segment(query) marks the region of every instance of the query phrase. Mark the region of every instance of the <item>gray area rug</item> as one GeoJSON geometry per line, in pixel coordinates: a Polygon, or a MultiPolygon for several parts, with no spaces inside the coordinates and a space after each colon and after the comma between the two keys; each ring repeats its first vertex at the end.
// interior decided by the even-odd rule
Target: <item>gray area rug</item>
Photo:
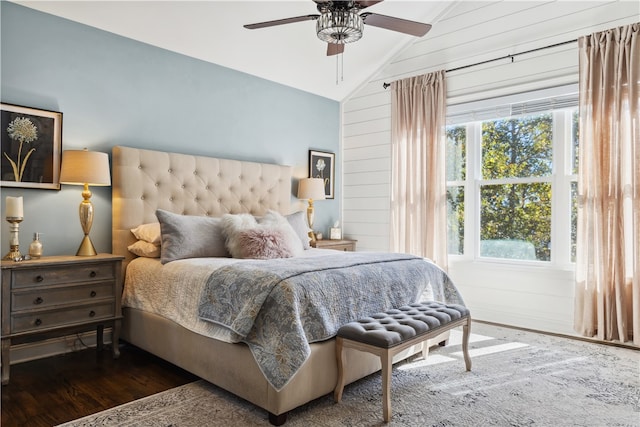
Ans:
{"type": "MultiPolygon", "coordinates": [[[[470,350],[473,365],[471,372],[465,372],[460,345],[461,333],[454,330],[448,347],[433,348],[426,362],[418,355],[410,361],[395,365],[392,380],[392,420],[389,426],[546,426],[591,426],[595,427],[640,426],[640,352],[633,350],[561,338],[478,323],[473,323],[470,350]]],[[[204,381],[192,383],[68,423],[63,426],[269,426],[266,412],[204,381]]],[[[346,387],[341,404],[335,404],[329,394],[289,413],[286,426],[383,426],[380,375],[374,374],[346,387]]]]}

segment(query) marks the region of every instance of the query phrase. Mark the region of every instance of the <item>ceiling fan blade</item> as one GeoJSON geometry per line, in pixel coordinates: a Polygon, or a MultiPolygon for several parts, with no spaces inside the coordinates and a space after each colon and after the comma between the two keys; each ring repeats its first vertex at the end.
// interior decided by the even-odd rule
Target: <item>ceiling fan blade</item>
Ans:
{"type": "Polygon", "coordinates": [[[358,8],[361,9],[367,8],[383,1],[384,0],[361,0],[359,1],[355,1],[355,4],[356,2],[358,8]]]}
{"type": "Polygon", "coordinates": [[[327,50],[327,56],[331,56],[343,53],[344,51],[344,44],[342,44],[328,43],[327,50]]]}
{"type": "Polygon", "coordinates": [[[432,25],[384,15],[367,12],[360,14],[365,24],[390,30],[408,34],[419,37],[423,36],[431,29],[432,25]]]}
{"type": "Polygon", "coordinates": [[[307,15],[289,18],[282,19],[263,22],[259,23],[251,24],[244,25],[245,28],[250,29],[257,29],[274,26],[299,22],[311,20],[315,20],[320,16],[316,14],[311,15],[307,15]]]}

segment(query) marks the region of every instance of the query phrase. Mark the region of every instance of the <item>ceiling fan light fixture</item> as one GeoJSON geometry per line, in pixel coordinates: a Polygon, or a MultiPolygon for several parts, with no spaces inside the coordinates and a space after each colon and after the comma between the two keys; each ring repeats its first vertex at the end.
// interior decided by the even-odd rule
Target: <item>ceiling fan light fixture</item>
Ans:
{"type": "Polygon", "coordinates": [[[362,37],[364,24],[362,18],[357,13],[347,10],[324,11],[317,20],[316,27],[317,37],[325,42],[337,44],[342,44],[354,42],[358,40],[362,37]]]}

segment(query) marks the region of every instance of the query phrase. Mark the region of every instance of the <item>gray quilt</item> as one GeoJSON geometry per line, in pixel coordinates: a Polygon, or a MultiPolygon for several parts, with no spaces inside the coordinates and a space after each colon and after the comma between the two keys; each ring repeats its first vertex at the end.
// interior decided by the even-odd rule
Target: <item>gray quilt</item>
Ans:
{"type": "Polygon", "coordinates": [[[423,294],[441,302],[463,304],[462,299],[446,274],[439,267],[421,258],[405,254],[352,252],[320,257],[262,260],[232,264],[216,270],[210,276],[201,296],[199,315],[202,319],[221,325],[233,331],[238,341],[245,342],[250,348],[264,375],[276,390],[280,390],[294,375],[310,354],[309,343],[325,340],[334,336],[341,325],[362,317],[420,300],[423,294]]]}

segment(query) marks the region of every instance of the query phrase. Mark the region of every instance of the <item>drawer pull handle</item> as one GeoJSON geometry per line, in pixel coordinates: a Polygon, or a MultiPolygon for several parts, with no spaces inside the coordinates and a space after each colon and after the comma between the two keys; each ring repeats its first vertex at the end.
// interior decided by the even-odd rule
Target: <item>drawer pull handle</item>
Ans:
{"type": "Polygon", "coordinates": [[[36,282],[40,282],[44,281],[44,277],[41,275],[39,275],[35,278],[36,282]]]}
{"type": "Polygon", "coordinates": [[[42,320],[38,318],[35,321],[35,325],[38,326],[40,326],[42,324],[42,320]]]}
{"type": "Polygon", "coordinates": [[[41,297],[37,297],[34,301],[33,303],[36,305],[42,304],[44,301],[41,297]]]}
{"type": "Polygon", "coordinates": [[[92,290],[90,294],[90,297],[95,297],[97,295],[96,291],[94,291],[92,290]]]}
{"type": "Polygon", "coordinates": [[[91,310],[89,314],[90,317],[95,317],[96,314],[95,311],[91,310]]]}
{"type": "Polygon", "coordinates": [[[92,279],[93,278],[97,276],[97,273],[94,271],[91,271],[89,275],[92,279]]]}

